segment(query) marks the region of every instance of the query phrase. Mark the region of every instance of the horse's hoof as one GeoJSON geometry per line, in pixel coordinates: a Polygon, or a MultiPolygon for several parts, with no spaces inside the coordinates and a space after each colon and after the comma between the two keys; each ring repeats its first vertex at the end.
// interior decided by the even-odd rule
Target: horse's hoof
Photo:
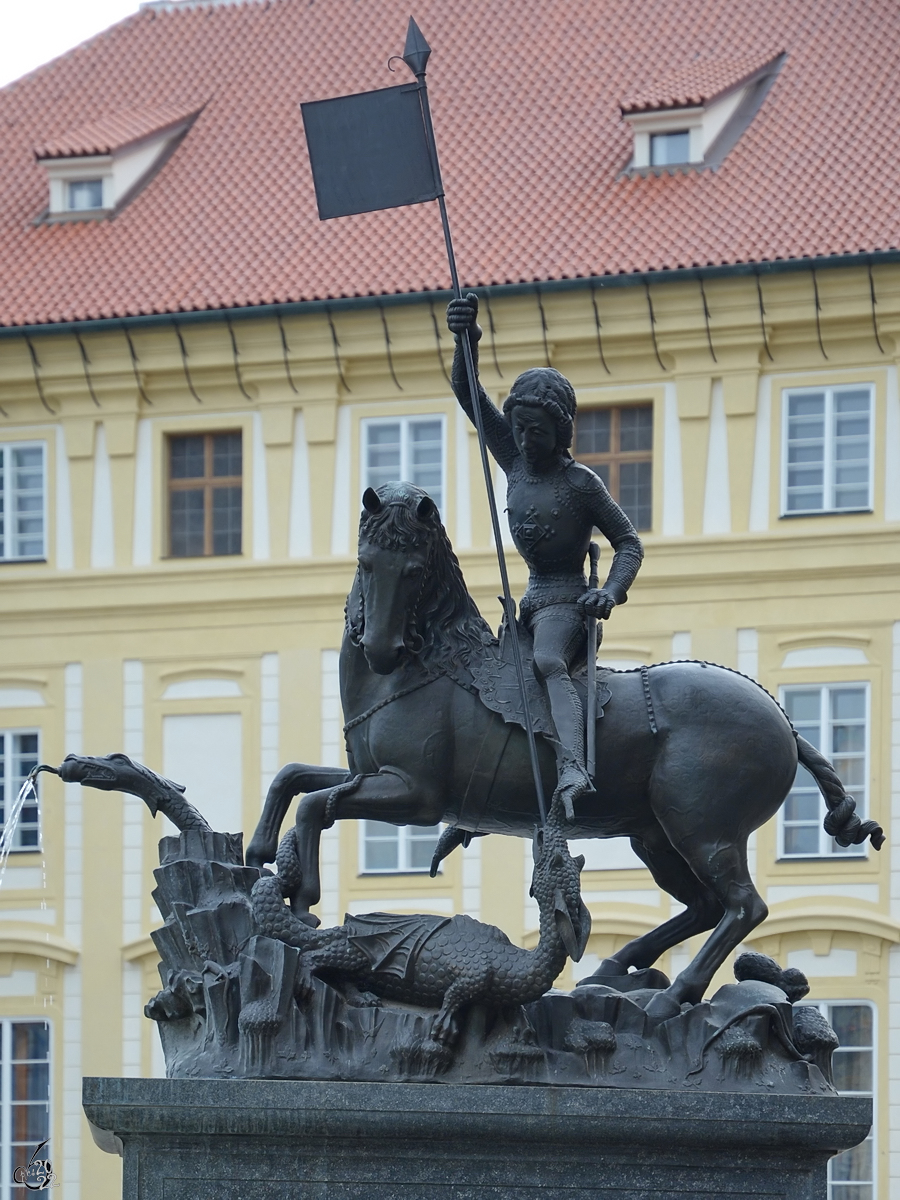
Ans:
{"type": "Polygon", "coordinates": [[[679,1015],[681,1011],[681,1004],[669,991],[658,991],[653,994],[644,1008],[648,1017],[655,1021],[661,1022],[670,1019],[679,1015]]]}

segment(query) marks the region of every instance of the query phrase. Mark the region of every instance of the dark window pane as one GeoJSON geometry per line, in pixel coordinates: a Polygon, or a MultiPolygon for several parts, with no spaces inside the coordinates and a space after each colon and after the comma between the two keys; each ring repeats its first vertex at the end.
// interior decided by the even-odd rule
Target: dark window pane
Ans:
{"type": "Polygon", "coordinates": [[[47,1060],[49,1052],[49,1026],[44,1022],[31,1021],[14,1023],[12,1029],[12,1060],[34,1059],[47,1060]]]}
{"type": "Polygon", "coordinates": [[[204,555],[204,492],[200,489],[171,492],[171,523],[170,552],[172,556],[181,557],[200,556],[204,555]]]}
{"type": "Polygon", "coordinates": [[[591,468],[599,477],[607,488],[609,488],[610,482],[610,467],[608,463],[600,463],[598,464],[590,464],[591,468]]]}
{"type": "Polygon", "coordinates": [[[621,462],[620,467],[620,488],[619,503],[638,531],[650,529],[652,524],[652,464],[648,462],[621,462]]]}
{"type": "Polygon", "coordinates": [[[174,437],[170,439],[170,473],[172,479],[191,478],[201,478],[205,475],[204,437],[200,435],[174,437]]]}
{"type": "Polygon", "coordinates": [[[872,1176],[872,1140],[868,1140],[834,1158],[831,1163],[832,1179],[836,1181],[851,1181],[870,1180],[872,1176]]]}
{"type": "Polygon", "coordinates": [[[835,1088],[840,1092],[870,1092],[872,1088],[872,1050],[849,1050],[847,1051],[836,1051],[833,1057],[833,1071],[835,1088]]]}
{"type": "Polygon", "coordinates": [[[689,162],[689,147],[690,137],[688,130],[650,135],[651,166],[662,166],[689,162]]]}
{"type": "Polygon", "coordinates": [[[18,1101],[25,1100],[47,1100],[49,1095],[49,1063],[39,1063],[17,1064],[13,1066],[13,1099],[18,1101]]]}
{"type": "Polygon", "coordinates": [[[216,487],[212,493],[213,500],[212,513],[213,528],[212,535],[212,554],[217,555],[241,554],[242,508],[242,493],[240,487],[216,487]]]}
{"type": "Polygon", "coordinates": [[[213,435],[213,476],[218,477],[236,477],[242,475],[242,436],[240,432],[213,435]]]}
{"type": "Polygon", "coordinates": [[[48,1106],[44,1104],[14,1104],[12,1108],[12,1133],[13,1141],[30,1145],[32,1149],[49,1135],[49,1119],[48,1106]]]}
{"type": "Polygon", "coordinates": [[[652,406],[648,405],[623,408],[620,415],[620,452],[643,451],[650,451],[652,447],[652,406]]]}
{"type": "Polygon", "coordinates": [[[849,1004],[832,1006],[829,1015],[830,1022],[838,1038],[841,1047],[862,1046],[871,1047],[873,1035],[872,1009],[865,1005],[855,1005],[849,1004]]]}
{"type": "Polygon", "coordinates": [[[610,453],[611,409],[596,409],[579,413],[576,422],[576,455],[610,453]]]}

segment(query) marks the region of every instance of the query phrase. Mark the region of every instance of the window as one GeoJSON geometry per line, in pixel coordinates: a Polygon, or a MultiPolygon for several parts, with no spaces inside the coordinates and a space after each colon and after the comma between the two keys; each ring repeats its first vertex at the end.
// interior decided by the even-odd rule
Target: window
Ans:
{"type": "Polygon", "coordinates": [[[368,873],[392,873],[427,872],[430,867],[437,840],[441,832],[441,825],[425,827],[397,826],[373,820],[360,821],[361,854],[362,871],[368,873]]]}
{"type": "Polygon", "coordinates": [[[16,443],[0,445],[0,559],[10,561],[14,560],[43,559],[45,555],[45,448],[43,443],[16,443]]]}
{"type": "MultiPolygon", "coordinates": [[[[39,734],[35,731],[0,731],[0,828],[5,827],[6,822],[12,812],[25,779],[29,773],[39,762],[39,734]]],[[[23,805],[18,818],[12,849],[22,851],[37,850],[40,844],[39,807],[36,796],[33,792],[23,805]]]]}
{"type": "Polygon", "coordinates": [[[873,389],[870,384],[843,387],[806,389],[785,392],[784,476],[783,514],[788,514],[869,510],[872,506],[872,423],[873,389]]]}
{"type": "MultiPolygon", "coordinates": [[[[38,1145],[50,1137],[50,1028],[48,1022],[1,1020],[0,1025],[0,1200],[12,1200],[29,1194],[25,1184],[15,1184],[13,1174],[18,1165],[26,1166],[38,1145]]],[[[49,1151],[37,1157],[53,1160],[55,1156],[49,1151]]]]}
{"type": "Polygon", "coordinates": [[[67,208],[71,211],[81,211],[99,209],[103,209],[103,179],[95,179],[70,181],[67,186],[67,208]]]}
{"type": "Polygon", "coordinates": [[[652,523],[652,457],[653,417],[652,404],[612,408],[602,408],[580,411],[577,415],[575,429],[575,457],[597,473],[638,530],[650,530],[652,523]]]}
{"type": "MultiPolygon", "coordinates": [[[[798,732],[831,760],[845,787],[855,800],[860,814],[864,816],[867,807],[868,705],[868,687],[863,684],[789,687],[782,690],[782,704],[798,732]]],[[[860,846],[841,847],[825,833],[822,825],[826,812],[825,804],[811,774],[799,765],[794,784],[781,811],[782,857],[865,856],[865,848],[860,846]]]]}
{"type": "Polygon", "coordinates": [[[169,554],[174,557],[196,557],[240,554],[242,547],[242,434],[238,431],[196,435],[170,436],[169,441],[169,554]]]}
{"type": "Polygon", "coordinates": [[[376,488],[391,481],[407,481],[425,490],[440,509],[444,505],[444,419],[439,416],[426,417],[364,420],[362,424],[362,436],[363,490],[368,487],[376,488]]]}
{"type": "Polygon", "coordinates": [[[690,159],[690,133],[687,129],[650,135],[650,152],[651,166],[662,166],[687,163],[690,159]]]}
{"type": "MultiPolygon", "coordinates": [[[[818,1009],[834,1029],[840,1043],[833,1056],[834,1087],[843,1095],[875,1097],[875,1056],[874,1050],[875,1012],[873,1005],[856,1002],[823,1002],[809,1005],[818,1009]]],[[[871,1130],[869,1136],[859,1145],[832,1158],[829,1163],[828,1200],[874,1200],[874,1136],[871,1130]]]]}

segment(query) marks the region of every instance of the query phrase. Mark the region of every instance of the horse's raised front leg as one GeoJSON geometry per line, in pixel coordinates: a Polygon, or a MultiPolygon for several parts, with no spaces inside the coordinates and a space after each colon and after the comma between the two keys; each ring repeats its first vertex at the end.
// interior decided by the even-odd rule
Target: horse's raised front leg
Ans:
{"type": "Polygon", "coordinates": [[[345,783],[351,778],[351,772],[343,768],[324,767],[298,763],[290,763],[280,769],[270,785],[259,821],[246,851],[246,863],[261,868],[267,863],[274,862],[278,843],[278,836],[291,800],[300,793],[307,793],[345,783]]]}
{"type": "Polygon", "coordinates": [[[302,877],[300,888],[291,898],[292,910],[299,913],[308,911],[321,897],[319,858],[321,832],[335,820],[350,819],[371,819],[403,825],[407,824],[425,826],[434,825],[443,818],[443,810],[437,797],[428,793],[419,782],[397,768],[387,768],[375,774],[361,776],[357,781],[338,789],[330,788],[310,793],[298,805],[296,817],[297,839],[302,877]]]}

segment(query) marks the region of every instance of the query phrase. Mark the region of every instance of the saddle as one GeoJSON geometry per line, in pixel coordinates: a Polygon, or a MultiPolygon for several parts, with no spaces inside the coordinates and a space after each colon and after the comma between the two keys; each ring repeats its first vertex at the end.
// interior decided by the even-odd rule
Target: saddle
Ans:
{"type": "MultiPolygon", "coordinates": [[[[481,659],[470,664],[471,678],[482,702],[486,707],[502,716],[505,722],[526,728],[511,639],[504,620],[498,639],[486,644],[481,659]]],[[[552,740],[555,735],[547,694],[533,672],[533,638],[531,632],[518,621],[516,621],[527,693],[534,731],[552,740]]],[[[611,693],[607,681],[608,671],[598,666],[596,678],[597,716],[602,717],[605,705],[610,701],[611,693]]],[[[571,675],[586,712],[587,680],[587,663],[582,663],[571,675]]]]}

